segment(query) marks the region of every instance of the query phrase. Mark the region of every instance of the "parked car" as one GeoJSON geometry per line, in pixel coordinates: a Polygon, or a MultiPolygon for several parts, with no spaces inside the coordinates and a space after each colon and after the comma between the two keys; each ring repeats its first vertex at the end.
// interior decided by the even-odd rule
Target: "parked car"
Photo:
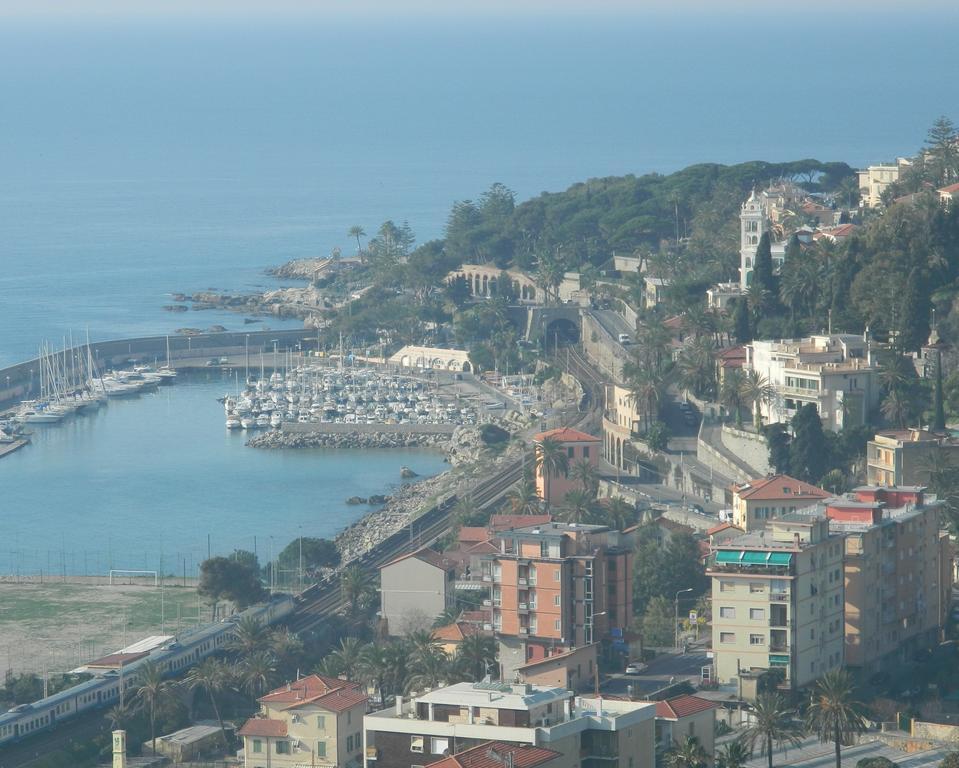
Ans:
{"type": "Polygon", "coordinates": [[[625,669],[625,674],[630,675],[638,675],[644,672],[648,669],[648,665],[644,663],[640,662],[632,662],[627,665],[625,669]]]}

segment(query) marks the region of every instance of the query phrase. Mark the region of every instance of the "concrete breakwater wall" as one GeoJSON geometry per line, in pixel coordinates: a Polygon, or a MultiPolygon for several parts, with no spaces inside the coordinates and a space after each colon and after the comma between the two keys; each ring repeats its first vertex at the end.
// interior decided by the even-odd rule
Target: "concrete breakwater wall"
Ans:
{"type": "MultiPolygon", "coordinates": [[[[250,331],[144,337],[91,342],[91,353],[98,367],[103,368],[122,365],[131,359],[140,359],[165,361],[169,339],[171,363],[175,366],[179,362],[200,358],[254,354],[258,357],[261,351],[265,353],[265,360],[271,367],[274,342],[278,351],[283,352],[301,345],[301,349],[308,349],[315,344],[316,336],[306,329],[250,331]]],[[[0,369],[0,405],[29,398],[39,393],[39,359],[34,359],[0,369]]],[[[85,360],[86,344],[67,349],[66,355],[68,360],[75,355],[85,360]]]]}
{"type": "Polygon", "coordinates": [[[326,424],[296,424],[283,424],[281,429],[261,434],[248,441],[247,445],[256,448],[298,448],[309,447],[354,448],[447,447],[456,429],[456,425],[444,424],[367,424],[360,425],[330,423],[326,424]]]}

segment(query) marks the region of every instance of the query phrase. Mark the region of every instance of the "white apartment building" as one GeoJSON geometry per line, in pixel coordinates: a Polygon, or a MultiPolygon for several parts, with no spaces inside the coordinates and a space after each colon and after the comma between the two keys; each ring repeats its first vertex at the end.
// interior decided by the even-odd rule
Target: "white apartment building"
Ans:
{"type": "Polygon", "coordinates": [[[821,335],[797,340],[755,341],[746,346],[747,359],[744,369],[756,371],[764,377],[773,391],[773,396],[758,407],[765,423],[788,422],[800,407],[810,403],[815,405],[826,429],[839,430],[848,425],[864,424],[880,402],[879,367],[873,362],[868,334],[861,336],[846,334],[821,335]]]}
{"type": "Polygon", "coordinates": [[[881,195],[890,185],[898,181],[905,168],[911,165],[910,161],[905,158],[898,158],[895,163],[878,164],[872,165],[863,170],[857,171],[861,198],[861,205],[871,208],[875,208],[882,205],[881,195]]]}
{"type": "Polygon", "coordinates": [[[765,530],[740,536],[715,547],[707,573],[712,583],[712,647],[715,679],[722,685],[735,686],[737,695],[750,699],[755,696],[759,679],[770,670],[782,670],[786,683],[795,689],[809,684],[826,672],[842,666],[844,654],[844,592],[842,536],[831,536],[828,518],[792,512],[769,522],[765,530]]]}

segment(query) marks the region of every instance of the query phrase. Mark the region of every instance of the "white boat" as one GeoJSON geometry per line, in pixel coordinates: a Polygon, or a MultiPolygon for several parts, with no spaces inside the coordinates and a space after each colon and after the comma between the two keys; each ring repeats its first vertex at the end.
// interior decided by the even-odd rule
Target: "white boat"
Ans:
{"type": "Polygon", "coordinates": [[[229,430],[237,429],[241,428],[241,421],[234,417],[230,417],[226,419],[226,428],[229,430]]]}
{"type": "Polygon", "coordinates": [[[274,412],[269,421],[270,426],[274,428],[279,428],[283,422],[283,418],[278,412],[274,412]]]}
{"type": "Polygon", "coordinates": [[[252,418],[248,417],[243,417],[240,421],[242,429],[246,430],[255,428],[255,422],[252,418]]]}
{"type": "Polygon", "coordinates": [[[269,415],[265,414],[261,414],[257,416],[255,421],[257,427],[269,427],[271,421],[269,415]]]}

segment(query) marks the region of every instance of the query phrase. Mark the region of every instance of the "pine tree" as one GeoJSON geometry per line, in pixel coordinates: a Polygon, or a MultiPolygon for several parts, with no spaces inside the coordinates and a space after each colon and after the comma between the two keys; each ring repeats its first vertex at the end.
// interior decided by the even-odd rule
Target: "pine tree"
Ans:
{"type": "Polygon", "coordinates": [[[959,149],[956,145],[959,134],[951,120],[944,116],[940,116],[934,123],[927,133],[924,163],[928,179],[935,185],[945,185],[951,183],[959,174],[959,149]]]}
{"type": "Polygon", "coordinates": [[[929,298],[923,287],[921,274],[918,268],[914,267],[910,272],[903,291],[900,311],[899,344],[904,352],[917,352],[928,337],[929,329],[927,318],[929,314],[929,298]]]}
{"type": "Polygon", "coordinates": [[[753,340],[748,306],[748,302],[744,296],[737,300],[733,316],[734,328],[734,334],[739,344],[747,344],[753,340]]]}

